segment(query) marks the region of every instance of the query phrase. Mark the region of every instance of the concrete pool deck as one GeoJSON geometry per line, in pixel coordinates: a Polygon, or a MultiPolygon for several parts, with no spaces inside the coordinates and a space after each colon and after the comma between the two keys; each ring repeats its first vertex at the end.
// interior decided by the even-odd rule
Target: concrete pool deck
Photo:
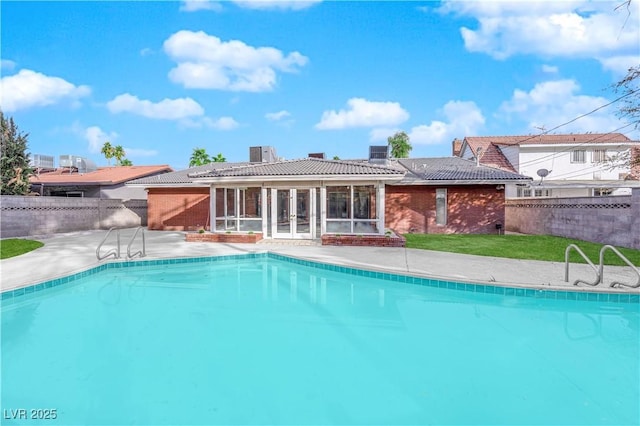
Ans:
{"type": "MultiPolygon", "coordinates": [[[[323,246],[306,241],[264,240],[258,244],[238,244],[185,242],[185,232],[159,231],[145,231],[147,259],[214,256],[261,252],[270,252],[315,261],[359,268],[455,281],[541,289],[581,290],[640,294],[640,288],[610,288],[609,283],[616,281],[632,284],[637,283],[637,276],[631,267],[606,266],[604,270],[604,282],[595,287],[584,285],[574,286],[570,284],[576,279],[592,281],[596,278],[593,271],[587,264],[570,264],[569,283],[564,281],[565,267],[564,262],[550,262],[499,258],[403,248],[372,247],[323,246]]],[[[96,259],[96,248],[107,233],[103,230],[95,230],[28,238],[44,242],[45,246],[26,254],[0,261],[0,291],[24,287],[85,270],[107,262],[118,261],[111,258],[101,261],[96,259]]],[[[126,255],[126,246],[135,229],[121,230],[121,261],[126,255]]],[[[116,246],[113,234],[104,246],[103,252],[116,246]]],[[[141,248],[139,237],[132,247],[134,251],[141,248]]]]}

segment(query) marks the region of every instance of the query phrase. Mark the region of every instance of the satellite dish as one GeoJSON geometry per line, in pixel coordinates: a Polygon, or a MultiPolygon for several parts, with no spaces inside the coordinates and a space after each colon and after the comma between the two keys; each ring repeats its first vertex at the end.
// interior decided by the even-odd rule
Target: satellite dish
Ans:
{"type": "Polygon", "coordinates": [[[550,171],[546,169],[542,168],[544,169],[540,169],[536,172],[539,177],[543,178],[549,175],[550,171]]]}

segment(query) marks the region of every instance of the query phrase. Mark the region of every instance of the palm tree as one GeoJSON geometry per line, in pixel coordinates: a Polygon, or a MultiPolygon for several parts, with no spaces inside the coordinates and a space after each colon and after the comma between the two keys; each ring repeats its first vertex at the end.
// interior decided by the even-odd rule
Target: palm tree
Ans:
{"type": "Polygon", "coordinates": [[[212,158],[212,162],[226,162],[226,158],[221,154],[223,153],[218,153],[217,156],[212,158]]]}
{"type": "Polygon", "coordinates": [[[133,164],[131,160],[124,158],[119,162],[120,166],[132,166],[133,164]]]}
{"type": "Polygon", "coordinates": [[[194,148],[193,152],[190,159],[189,167],[199,166],[207,164],[213,162],[209,156],[204,148],[194,148]]]}
{"type": "Polygon", "coordinates": [[[122,165],[121,160],[125,157],[126,153],[121,145],[117,145],[117,146],[113,148],[113,157],[115,157],[117,166],[118,165],[122,165]]]}
{"type": "Polygon", "coordinates": [[[106,141],[103,146],[100,153],[104,154],[104,155],[108,162],[109,167],[110,165],[110,159],[114,157],[115,152],[114,151],[114,147],[111,145],[109,141],[106,141]]]}

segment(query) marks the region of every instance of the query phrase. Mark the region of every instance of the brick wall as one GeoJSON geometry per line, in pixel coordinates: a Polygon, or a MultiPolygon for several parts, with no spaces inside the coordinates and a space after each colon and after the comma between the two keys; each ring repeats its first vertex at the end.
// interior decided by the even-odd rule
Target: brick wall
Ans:
{"type": "Polygon", "coordinates": [[[147,200],[129,200],[55,197],[17,196],[0,196],[1,217],[0,224],[0,238],[19,237],[97,229],[107,229],[111,227],[133,227],[146,225],[147,209],[147,200]]]}
{"type": "Polygon", "coordinates": [[[435,234],[454,233],[467,233],[486,234],[497,233],[496,224],[505,225],[505,201],[504,190],[497,190],[495,185],[485,185],[481,186],[453,186],[447,187],[448,216],[446,225],[437,225],[435,221],[436,197],[436,187],[426,186],[386,186],[386,195],[385,218],[387,228],[391,228],[400,233],[431,233],[435,234]]]}
{"type": "Polygon", "coordinates": [[[182,231],[197,230],[201,228],[210,229],[209,206],[210,201],[209,188],[157,188],[149,189],[147,199],[149,208],[148,223],[148,229],[153,230],[175,230],[182,231]]]}
{"type": "Polygon", "coordinates": [[[632,190],[632,196],[562,198],[515,200],[508,200],[506,204],[506,230],[529,234],[559,236],[612,245],[640,249],[640,188],[632,190]]]}

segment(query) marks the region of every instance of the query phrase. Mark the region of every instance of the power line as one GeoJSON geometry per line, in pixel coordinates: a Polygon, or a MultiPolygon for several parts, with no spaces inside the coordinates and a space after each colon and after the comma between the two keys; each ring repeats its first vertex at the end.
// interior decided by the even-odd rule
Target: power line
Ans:
{"type": "Polygon", "coordinates": [[[519,167],[531,165],[539,163],[549,158],[551,158],[563,153],[571,151],[581,146],[589,144],[598,140],[604,137],[612,134],[617,133],[621,130],[634,124],[632,122],[627,124],[607,133],[600,134],[596,137],[592,139],[576,144],[572,145],[572,146],[541,157],[536,158],[535,160],[531,160],[519,163],[519,167]]]}

